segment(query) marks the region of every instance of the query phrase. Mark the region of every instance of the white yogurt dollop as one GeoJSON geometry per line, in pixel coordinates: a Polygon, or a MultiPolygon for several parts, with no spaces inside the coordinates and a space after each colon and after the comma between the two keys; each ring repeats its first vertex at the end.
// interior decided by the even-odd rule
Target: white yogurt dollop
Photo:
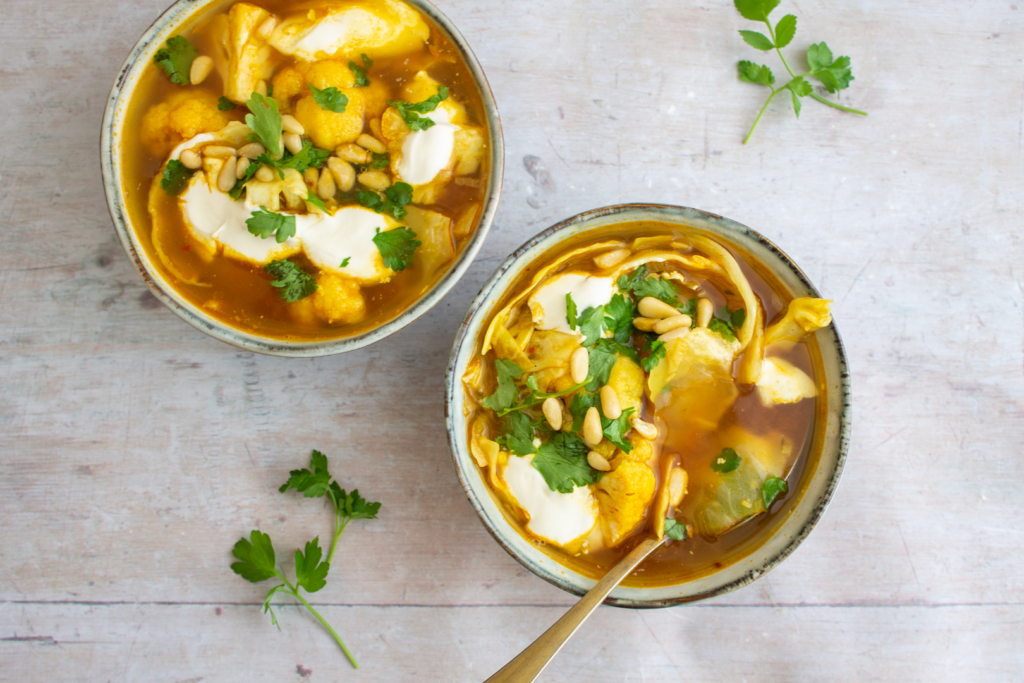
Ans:
{"type": "Polygon", "coordinates": [[[606,305],[612,298],[615,291],[615,280],[611,277],[594,277],[586,274],[569,272],[552,277],[540,287],[530,296],[528,301],[535,323],[539,329],[580,334],[570,328],[567,315],[567,305],[566,294],[571,294],[579,316],[588,308],[606,305]]]}
{"type": "Polygon", "coordinates": [[[412,132],[405,139],[402,146],[402,154],[398,164],[398,171],[403,181],[412,185],[421,185],[431,182],[450,162],[454,148],[455,134],[460,128],[456,125],[450,123],[449,112],[443,108],[439,108],[424,116],[434,121],[435,125],[425,130],[412,132]]]}
{"type": "Polygon", "coordinates": [[[569,495],[550,490],[542,475],[532,465],[533,456],[511,456],[501,475],[518,504],[531,516],[526,528],[536,536],[563,547],[590,532],[596,523],[598,514],[597,503],[589,487],[577,487],[569,495]]]}
{"type": "Polygon", "coordinates": [[[385,231],[388,227],[383,218],[373,211],[358,207],[348,207],[337,210],[333,216],[320,216],[318,221],[304,231],[301,240],[307,256],[321,269],[336,271],[363,281],[378,279],[387,275],[388,271],[373,238],[378,230],[385,231]]]}

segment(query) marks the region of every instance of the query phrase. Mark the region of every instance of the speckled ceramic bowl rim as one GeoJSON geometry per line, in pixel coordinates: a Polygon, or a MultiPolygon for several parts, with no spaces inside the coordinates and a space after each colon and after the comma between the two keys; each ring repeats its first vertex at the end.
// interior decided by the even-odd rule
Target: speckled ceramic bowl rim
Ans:
{"type": "Polygon", "coordinates": [[[491,137],[490,176],[478,227],[447,273],[423,296],[393,319],[375,328],[351,337],[306,342],[274,339],[242,331],[215,319],[177,293],[154,266],[137,238],[126,209],[121,179],[121,161],[117,141],[122,132],[128,102],[143,70],[159,47],[190,17],[221,0],[178,0],[159,17],[137,42],[126,59],[110,92],[102,124],[100,144],[102,173],[108,207],[121,244],[157,299],[192,326],[217,339],[242,349],[271,355],[301,357],[330,355],[355,350],[385,338],[412,323],[439,302],[466,272],[482,245],[493,222],[500,196],[503,173],[504,151],[501,123],[492,92],[481,67],[464,37],[440,11],[426,0],[403,0],[425,15],[444,32],[459,51],[478,87],[491,137]]]}
{"type": "MultiPolygon", "coordinates": [[[[482,497],[472,488],[471,479],[482,482],[479,471],[468,452],[464,419],[460,419],[463,410],[462,369],[474,352],[479,335],[471,332],[477,321],[486,320],[504,292],[494,290],[510,270],[515,275],[542,253],[567,238],[611,222],[651,220],[687,225],[741,245],[743,241],[756,242],[777,257],[778,265],[796,280],[809,296],[820,296],[803,271],[772,242],[757,232],[735,221],[710,213],[686,207],[654,204],[623,204],[587,211],[556,224],[528,240],[501,264],[472,303],[456,336],[447,369],[445,412],[448,441],[457,474],[470,502],[484,525],[499,544],[527,569],[549,582],[575,595],[582,595],[594,585],[593,581],[544,556],[538,563],[523,555],[523,545],[515,541],[522,538],[501,514],[485,489],[482,497]],[[554,235],[564,236],[551,242],[554,235]]],[[[829,406],[836,405],[838,424],[834,435],[824,437],[823,448],[833,447],[834,463],[829,469],[816,471],[802,493],[808,493],[812,482],[820,477],[827,478],[815,499],[802,495],[790,511],[786,521],[800,510],[804,516],[803,522],[789,540],[760,562],[748,562],[784,527],[785,521],[775,527],[772,534],[740,561],[711,574],[676,586],[645,589],[618,587],[605,604],[634,608],[665,607],[720,595],[747,585],[777,566],[807,537],[824,512],[838,485],[848,452],[851,426],[851,389],[845,349],[834,324],[819,332],[819,342],[824,357],[830,348],[835,355],[836,385],[829,388],[829,406]],[[745,563],[751,565],[743,567],[738,576],[714,580],[745,563]],[[669,596],[672,591],[695,585],[697,590],[669,596]]],[[[776,270],[771,263],[763,263],[764,267],[776,270]]]]}

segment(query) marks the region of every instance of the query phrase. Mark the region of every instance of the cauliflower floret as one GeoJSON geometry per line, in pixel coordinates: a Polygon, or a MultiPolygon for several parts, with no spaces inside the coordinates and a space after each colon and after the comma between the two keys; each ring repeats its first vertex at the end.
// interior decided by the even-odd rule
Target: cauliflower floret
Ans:
{"type": "Polygon", "coordinates": [[[632,449],[628,454],[617,448],[615,452],[615,463],[626,461],[630,461],[640,463],[646,463],[652,458],[653,452],[653,445],[634,431],[630,433],[628,440],[632,445],[632,449]]]}
{"type": "Polygon", "coordinates": [[[600,510],[600,519],[606,544],[610,547],[615,547],[624,541],[644,520],[647,508],[654,496],[656,483],[654,472],[645,464],[626,460],[619,463],[615,469],[603,475],[601,479],[594,487],[600,510]]]}
{"type": "Polygon", "coordinates": [[[534,364],[535,378],[538,386],[542,392],[550,392],[554,386],[557,391],[573,386],[570,370],[570,357],[580,344],[576,336],[556,331],[540,330],[533,333],[528,351],[531,360],[534,364]],[[564,386],[567,381],[569,386],[564,386]]]}
{"type": "Polygon", "coordinates": [[[232,120],[227,113],[219,111],[217,107],[217,98],[211,93],[199,89],[173,93],[166,101],[153,106],[144,115],[141,128],[141,138],[148,151],[157,156],[165,156],[174,146],[199,134],[219,131],[232,120]]]}
{"type": "Polygon", "coordinates": [[[318,314],[330,323],[338,322],[348,324],[360,322],[366,316],[366,304],[359,285],[355,280],[339,275],[329,274],[318,277],[318,288],[313,297],[313,303],[318,314]]]}
{"type": "Polygon", "coordinates": [[[614,389],[623,410],[633,408],[637,415],[640,411],[643,391],[644,374],[640,366],[624,355],[618,354],[616,361],[611,370],[607,384],[614,389]]]}
{"type": "Polygon", "coordinates": [[[328,149],[333,149],[343,143],[355,141],[364,129],[364,93],[362,88],[353,87],[355,82],[353,74],[345,61],[324,60],[308,64],[301,64],[284,69],[276,75],[273,81],[275,98],[281,111],[292,111],[296,119],[301,123],[316,146],[328,149]],[[331,87],[339,89],[348,99],[344,112],[338,113],[324,109],[317,104],[308,84],[320,90],[331,87]],[[295,97],[300,97],[292,109],[291,99],[295,97]]]}

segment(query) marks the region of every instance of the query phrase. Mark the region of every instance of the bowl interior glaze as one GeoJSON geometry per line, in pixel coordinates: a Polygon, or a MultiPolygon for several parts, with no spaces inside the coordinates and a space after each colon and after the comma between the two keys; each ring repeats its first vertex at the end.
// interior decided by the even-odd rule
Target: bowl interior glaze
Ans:
{"type": "MultiPolygon", "coordinates": [[[[750,228],[720,216],[685,207],[631,203],[589,211],[562,222],[531,238],[505,261],[483,287],[460,327],[450,358],[446,382],[446,423],[449,445],[459,479],[482,522],[503,548],[533,573],[571,593],[582,596],[595,582],[554,560],[517,532],[509,523],[488,490],[469,451],[463,406],[465,397],[461,379],[473,357],[481,333],[503,295],[525,268],[556,246],[584,233],[621,223],[652,221],[699,230],[746,254],[770,272],[793,297],[820,297],[804,273],[774,244],[750,228]]],[[[627,607],[660,607],[717,596],[748,584],[778,565],[806,538],[828,504],[839,481],[848,449],[850,429],[850,384],[844,347],[834,323],[817,332],[826,387],[824,419],[817,419],[814,443],[822,443],[820,455],[808,462],[797,485],[795,502],[755,549],[740,560],[704,576],[672,586],[642,588],[618,586],[607,603],[627,607]]]]}
{"type": "Polygon", "coordinates": [[[157,19],[136,43],[120,70],[109,95],[101,130],[101,165],[107,203],[118,237],[124,249],[156,297],[177,315],[197,329],[217,339],[242,349],[270,355],[304,357],[330,355],[355,350],[389,336],[416,320],[441,300],[464,274],[481,247],[492,224],[499,200],[503,174],[504,151],[501,124],[494,98],[483,71],[465,39],[448,19],[427,0],[403,0],[419,11],[441,30],[459,51],[477,85],[490,135],[490,172],[485,199],[477,229],[449,269],[428,292],[397,316],[375,328],[353,336],[313,341],[295,341],[276,339],[239,330],[210,316],[178,293],[155,266],[139,240],[125,205],[122,178],[121,140],[129,105],[144,70],[163,43],[193,18],[220,4],[224,0],[178,0],[157,19]]]}

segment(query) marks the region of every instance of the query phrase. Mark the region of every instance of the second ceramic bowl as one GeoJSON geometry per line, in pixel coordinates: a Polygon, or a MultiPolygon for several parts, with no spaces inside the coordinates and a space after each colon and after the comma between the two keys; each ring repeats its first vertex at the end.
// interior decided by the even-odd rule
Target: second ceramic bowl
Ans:
{"type": "MultiPolygon", "coordinates": [[[[710,213],[678,206],[631,204],[603,208],[577,215],[534,236],[503,262],[474,300],[454,342],[446,378],[446,423],[449,445],[458,477],[481,521],[502,547],[531,572],[572,594],[583,595],[596,582],[556,561],[512,527],[490,493],[469,450],[462,378],[475,354],[482,333],[506,291],[537,259],[561,244],[585,234],[622,223],[650,221],[701,232],[742,253],[772,273],[792,297],[821,297],[800,268],[768,239],[744,225],[710,213]]],[[[821,443],[820,453],[810,459],[799,481],[793,484],[796,494],[791,508],[769,528],[755,548],[739,560],[698,578],[675,585],[646,588],[618,586],[607,602],[626,607],[659,607],[716,596],[748,584],[779,564],[805,539],[820,518],[839,482],[849,443],[851,413],[849,376],[844,348],[834,322],[817,332],[825,383],[824,410],[815,425],[815,443],[821,443]]]]}

